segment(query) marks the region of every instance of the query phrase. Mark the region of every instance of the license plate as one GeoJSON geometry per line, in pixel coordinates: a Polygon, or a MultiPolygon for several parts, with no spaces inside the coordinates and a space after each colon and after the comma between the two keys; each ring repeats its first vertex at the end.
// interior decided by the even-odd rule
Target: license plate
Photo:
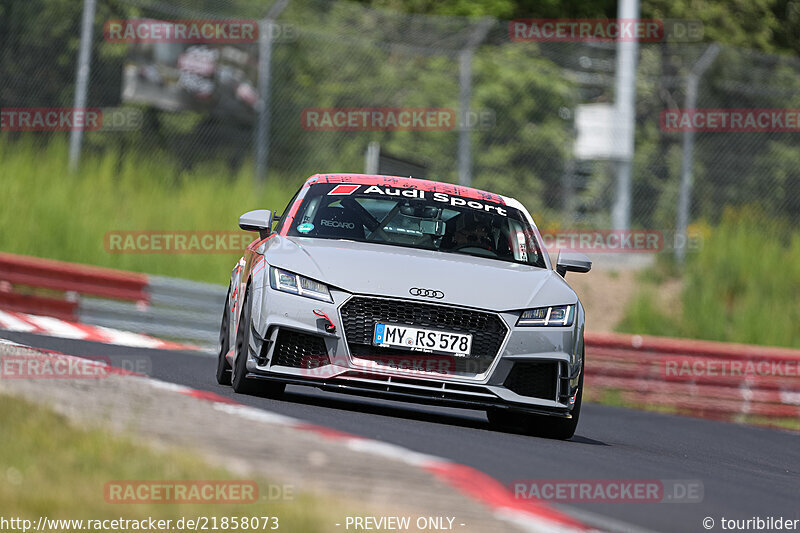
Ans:
{"type": "Polygon", "coordinates": [[[439,353],[467,355],[471,352],[472,335],[468,334],[446,332],[400,325],[378,323],[375,327],[373,339],[373,344],[382,346],[401,347],[416,351],[422,351],[428,353],[439,353]]]}

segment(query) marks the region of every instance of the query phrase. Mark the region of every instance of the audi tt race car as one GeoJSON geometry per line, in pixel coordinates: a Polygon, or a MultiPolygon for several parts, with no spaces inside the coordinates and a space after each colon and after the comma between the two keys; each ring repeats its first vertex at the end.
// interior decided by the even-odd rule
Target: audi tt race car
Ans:
{"type": "Polygon", "coordinates": [[[260,232],[233,270],[221,325],[217,378],[219,384],[231,384],[236,392],[277,397],[287,384],[315,386],[325,390],[485,410],[492,425],[522,429],[532,434],[565,439],[573,436],[580,414],[584,363],[584,308],[564,278],[567,271],[588,272],[592,264],[583,253],[561,253],[554,268],[531,216],[515,199],[466,187],[420,179],[358,174],[317,174],[308,179],[278,218],[267,210],[252,211],[239,217],[240,228],[260,232]]]}

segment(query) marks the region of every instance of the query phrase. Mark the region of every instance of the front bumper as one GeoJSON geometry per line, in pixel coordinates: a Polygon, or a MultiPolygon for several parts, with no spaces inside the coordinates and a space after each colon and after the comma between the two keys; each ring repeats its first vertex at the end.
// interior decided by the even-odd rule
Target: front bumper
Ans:
{"type": "MultiPolygon", "coordinates": [[[[515,327],[519,312],[500,313],[464,308],[414,299],[389,299],[373,296],[358,295],[332,290],[333,303],[322,302],[274,290],[266,285],[258,320],[255,324],[256,344],[247,363],[249,377],[317,387],[325,390],[478,409],[509,408],[522,411],[568,417],[572,408],[583,363],[583,310],[579,303],[574,324],[568,327],[515,327]],[[357,345],[353,338],[365,332],[353,329],[352,313],[343,318],[342,309],[354,299],[387,301],[398,309],[440,306],[436,310],[450,313],[481,314],[495,318],[505,331],[492,330],[503,334],[494,345],[496,352],[465,366],[463,361],[433,371],[415,363],[432,356],[419,352],[392,353],[393,364],[407,356],[416,364],[389,366],[362,358],[365,345],[357,345]],[[318,315],[325,313],[337,328],[332,332],[326,331],[327,320],[318,315]]],[[[445,314],[436,312],[430,315],[439,317],[445,314]]],[[[369,326],[370,317],[363,317],[369,326]]]]}

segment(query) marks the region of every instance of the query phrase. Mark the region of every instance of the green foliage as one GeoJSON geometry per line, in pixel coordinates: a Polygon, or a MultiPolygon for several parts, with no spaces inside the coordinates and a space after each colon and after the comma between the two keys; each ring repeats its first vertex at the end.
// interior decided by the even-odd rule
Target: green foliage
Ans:
{"type": "MultiPolygon", "coordinates": [[[[704,40],[773,52],[795,53],[800,45],[800,6],[794,0],[642,0],[640,8],[642,18],[700,20],[704,27],[704,40]]],[[[475,17],[491,16],[503,19],[528,18],[616,18],[618,4],[616,0],[370,0],[360,0],[366,4],[410,13],[469,16],[475,17]]]]}
{"type": "Polygon", "coordinates": [[[726,210],[721,222],[704,241],[703,248],[695,255],[690,255],[685,271],[681,310],[659,309],[652,287],[646,288],[633,299],[618,329],[622,331],[649,334],[800,348],[800,232],[794,223],[765,216],[759,209],[726,210]]]}
{"type": "MultiPolygon", "coordinates": [[[[289,3],[279,22],[297,28],[298,39],[276,43],[273,50],[269,170],[279,176],[304,176],[319,171],[362,171],[364,150],[370,141],[379,141],[385,153],[425,164],[429,175],[449,181],[457,180],[458,131],[315,132],[302,129],[300,115],[308,107],[458,107],[458,58],[454,43],[463,42],[469,20],[449,17],[615,18],[616,0],[365,0],[356,5],[349,1],[313,0],[289,3]],[[402,12],[445,16],[406,18],[402,12]]],[[[563,67],[575,68],[572,48],[509,42],[501,20],[478,49],[474,59],[472,110],[491,110],[498,119],[493,129],[471,133],[474,185],[517,196],[538,215],[553,219],[563,201],[561,187],[574,137],[572,121],[560,111],[572,111],[579,102],[577,82],[569,81],[563,67]]],[[[81,13],[80,2],[65,0],[6,0],[0,7],[0,57],[1,103],[17,106],[71,106],[81,13]]],[[[704,46],[643,44],[639,62],[633,220],[640,227],[667,228],[674,224],[681,151],[680,135],[661,132],[656,116],[666,106],[681,105],[678,86],[704,46]]],[[[716,222],[724,204],[739,205],[768,189],[763,208],[783,213],[796,213],[799,183],[793,137],[789,134],[768,135],[736,134],[698,135],[695,155],[693,212],[716,222]]],[[[87,133],[85,149],[102,155],[106,151],[128,157],[131,150],[159,158],[168,153],[180,169],[226,164],[223,174],[240,174],[253,154],[253,124],[237,124],[195,112],[169,113],[145,108],[143,128],[130,133],[87,133]]],[[[706,40],[769,51],[792,52],[800,21],[800,8],[787,0],[643,0],[642,18],[697,19],[704,23],[706,40]]],[[[778,61],[756,61],[741,50],[725,49],[701,84],[702,107],[797,107],[800,103],[797,66],[778,61]],[[776,91],[733,91],[730,86],[763,87],[767,78],[776,91]]],[[[123,66],[130,47],[104,41],[103,22],[139,16],[172,17],[166,7],[176,2],[134,2],[107,0],[97,3],[89,101],[91,106],[119,106],[123,66]]],[[[254,0],[196,0],[191,8],[220,16],[262,17],[270,4],[254,0]]],[[[612,171],[593,173],[590,189],[592,218],[588,223],[602,226],[613,184],[612,171]]],[[[591,101],[614,99],[610,89],[591,101]]]]}
{"type": "Polygon", "coordinates": [[[649,287],[639,291],[633,298],[626,309],[624,317],[617,327],[617,331],[661,336],[681,337],[683,333],[681,326],[681,309],[661,309],[656,302],[655,291],[649,287]]]}
{"type": "Polygon", "coordinates": [[[558,198],[566,163],[571,155],[572,141],[572,122],[561,118],[558,110],[573,108],[576,96],[574,85],[565,79],[559,66],[538,54],[535,46],[528,48],[515,43],[486,50],[476,56],[474,69],[475,77],[474,109],[490,109],[496,112],[497,122],[491,130],[475,134],[474,162],[477,187],[516,197],[534,213],[541,215],[546,206],[560,205],[558,198]]]}
{"type": "Polygon", "coordinates": [[[776,52],[779,46],[775,41],[776,34],[780,32],[781,23],[780,21],[781,1],[775,0],[644,0],[642,7],[642,16],[651,18],[700,20],[703,24],[704,32],[704,40],[776,52]]]}
{"type": "Polygon", "coordinates": [[[159,157],[125,156],[111,150],[102,156],[86,155],[79,173],[72,175],[67,172],[67,148],[65,139],[58,138],[43,146],[37,146],[32,136],[15,142],[0,138],[0,197],[13,200],[11,208],[0,210],[0,250],[17,253],[224,284],[240,253],[188,254],[108,253],[103,239],[108,231],[145,230],[169,231],[179,230],[236,231],[238,215],[252,209],[267,208],[281,212],[296,188],[307,176],[275,178],[264,189],[253,186],[251,167],[245,166],[235,175],[229,176],[224,164],[210,164],[191,170],[182,170],[172,162],[159,157]]]}
{"type": "Polygon", "coordinates": [[[772,220],[758,211],[746,209],[738,211],[726,211],[722,222],[705,241],[703,250],[688,264],[686,289],[683,295],[684,311],[684,330],[689,336],[749,343],[800,347],[800,237],[799,229],[788,221],[772,220]]]}

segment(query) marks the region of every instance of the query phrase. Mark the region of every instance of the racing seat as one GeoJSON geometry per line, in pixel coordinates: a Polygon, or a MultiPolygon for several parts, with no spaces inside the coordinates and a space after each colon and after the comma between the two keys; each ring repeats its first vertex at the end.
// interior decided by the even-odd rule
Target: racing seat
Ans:
{"type": "Polygon", "coordinates": [[[357,213],[341,206],[336,206],[328,205],[320,208],[317,214],[315,222],[316,235],[322,237],[336,238],[356,240],[364,240],[365,236],[364,227],[357,213]]]}

